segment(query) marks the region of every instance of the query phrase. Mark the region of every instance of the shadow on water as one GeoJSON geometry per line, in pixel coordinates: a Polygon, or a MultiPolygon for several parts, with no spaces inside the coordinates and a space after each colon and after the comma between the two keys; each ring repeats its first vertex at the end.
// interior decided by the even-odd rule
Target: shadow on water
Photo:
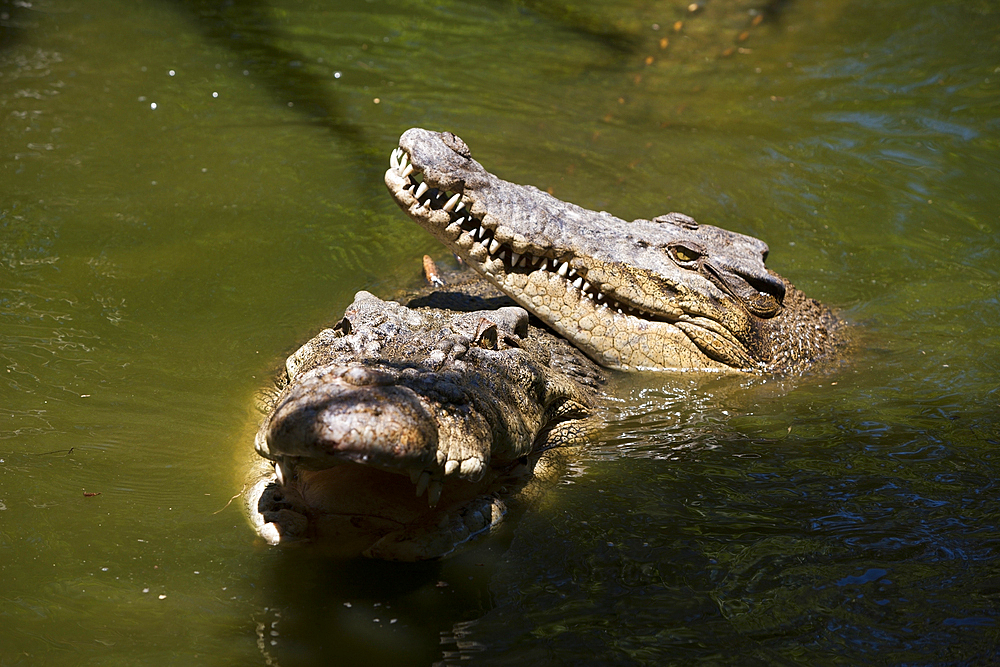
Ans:
{"type": "Polygon", "coordinates": [[[545,20],[581,36],[588,38],[611,50],[627,55],[637,52],[641,46],[638,35],[616,27],[608,22],[606,14],[592,12],[592,7],[582,8],[576,4],[561,2],[547,2],[543,0],[493,0],[501,4],[509,4],[537,15],[545,20]]]}
{"type": "Polygon", "coordinates": [[[381,160],[373,158],[381,153],[366,136],[361,127],[349,117],[342,102],[332,90],[331,79],[302,66],[308,59],[303,53],[279,45],[283,36],[281,28],[274,19],[272,6],[263,0],[168,0],[169,4],[181,12],[209,42],[230,51],[243,65],[256,65],[249,68],[252,74],[271,94],[274,99],[289,103],[290,110],[297,114],[307,124],[323,128],[328,131],[338,145],[337,152],[353,165],[351,171],[360,183],[358,190],[366,199],[373,199],[382,192],[368,185],[381,180],[381,160]]]}
{"type": "Polygon", "coordinates": [[[476,561],[475,555],[415,564],[373,561],[327,559],[299,549],[280,552],[268,568],[269,578],[263,584],[264,607],[255,618],[258,648],[269,664],[315,664],[329,661],[339,665],[409,665],[430,664],[441,658],[441,638],[451,633],[453,626],[484,614],[490,607],[489,577],[493,568],[476,561]]]}
{"type": "Polygon", "coordinates": [[[25,31],[24,27],[27,21],[27,8],[24,3],[11,0],[0,0],[0,51],[12,48],[23,39],[25,31]]]}
{"type": "Polygon", "coordinates": [[[305,116],[309,122],[326,128],[357,151],[365,145],[361,129],[348,119],[340,103],[330,90],[329,82],[304,68],[288,65],[306,60],[304,54],[277,45],[282,31],[273,19],[270,4],[260,0],[170,0],[170,4],[180,9],[209,41],[230,51],[243,63],[254,62],[261,66],[255,73],[277,99],[290,101],[297,112],[305,116]]]}

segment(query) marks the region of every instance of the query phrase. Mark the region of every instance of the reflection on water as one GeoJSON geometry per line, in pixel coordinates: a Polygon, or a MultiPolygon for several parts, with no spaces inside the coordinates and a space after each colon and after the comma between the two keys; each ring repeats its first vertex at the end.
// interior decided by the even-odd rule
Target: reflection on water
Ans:
{"type": "Polygon", "coordinates": [[[0,2],[0,573],[3,664],[421,664],[470,658],[491,664],[986,663],[996,653],[1000,538],[997,509],[998,244],[998,11],[990,2],[719,1],[692,3],[400,3],[283,1],[0,2]],[[838,308],[856,336],[849,359],[798,378],[614,377],[606,430],[541,504],[456,559],[419,567],[333,562],[256,545],[234,498],[257,419],[252,398],[291,350],[341,313],[359,288],[387,295],[418,281],[421,254],[443,255],[435,242],[397,212],[380,179],[400,131],[415,125],[458,132],[493,171],[593,209],[644,219],[673,210],[768,241],[771,266],[809,294],[838,308]]]}

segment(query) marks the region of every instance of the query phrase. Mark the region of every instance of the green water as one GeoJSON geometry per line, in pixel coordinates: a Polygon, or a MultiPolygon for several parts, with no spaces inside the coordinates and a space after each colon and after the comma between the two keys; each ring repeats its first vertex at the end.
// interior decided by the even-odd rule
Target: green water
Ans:
{"type": "Polygon", "coordinates": [[[683,2],[421,2],[0,0],[0,665],[271,664],[424,664],[468,658],[479,664],[990,664],[1000,651],[1000,457],[1000,303],[1000,9],[992,2],[797,0],[757,27],[750,27],[752,2],[709,0],[700,14],[688,16],[683,2]],[[854,323],[856,345],[843,365],[788,381],[651,376],[616,379],[607,430],[541,507],[456,559],[420,567],[330,562],[256,545],[235,501],[257,418],[252,398],[290,350],[340,313],[359,288],[385,294],[417,282],[421,254],[443,255],[433,240],[398,213],[380,181],[397,136],[410,125],[453,130],[490,170],[583,205],[633,219],[673,210],[768,241],[771,266],[854,323]]]}

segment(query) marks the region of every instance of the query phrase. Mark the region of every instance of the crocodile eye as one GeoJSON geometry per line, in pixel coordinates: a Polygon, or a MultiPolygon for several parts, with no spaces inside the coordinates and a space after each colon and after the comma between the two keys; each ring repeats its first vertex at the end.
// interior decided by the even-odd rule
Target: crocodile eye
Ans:
{"type": "Polygon", "coordinates": [[[498,350],[498,328],[496,324],[485,318],[481,318],[475,337],[473,344],[483,349],[494,350],[498,350]]]}
{"type": "Polygon", "coordinates": [[[669,252],[673,260],[682,266],[689,268],[693,268],[701,257],[703,253],[683,245],[675,244],[669,247],[669,252]]]}

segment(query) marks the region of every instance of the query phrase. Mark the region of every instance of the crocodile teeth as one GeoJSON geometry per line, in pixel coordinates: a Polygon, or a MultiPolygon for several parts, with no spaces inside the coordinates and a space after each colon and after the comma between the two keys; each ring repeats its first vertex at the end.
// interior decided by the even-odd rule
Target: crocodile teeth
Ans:
{"type": "Polygon", "coordinates": [[[501,244],[494,238],[489,246],[488,250],[491,255],[496,253],[499,248],[501,244]]]}
{"type": "Polygon", "coordinates": [[[461,193],[456,193],[442,206],[443,210],[448,211],[452,211],[461,198],[461,193]]]}
{"type": "Polygon", "coordinates": [[[512,267],[517,266],[520,262],[523,256],[513,251],[511,251],[510,256],[510,263],[512,267]]]}
{"type": "Polygon", "coordinates": [[[399,157],[400,149],[397,148],[392,151],[390,155],[390,167],[394,170],[398,172],[400,169],[399,161],[399,157]]]}
{"type": "Polygon", "coordinates": [[[280,461],[277,461],[274,466],[275,473],[279,484],[283,486],[293,478],[294,472],[293,468],[286,462],[280,461]]]}
{"type": "Polygon", "coordinates": [[[443,489],[443,483],[439,480],[434,480],[430,485],[428,491],[428,503],[430,507],[436,506],[440,499],[443,489]]]}
{"type": "Polygon", "coordinates": [[[474,476],[480,474],[484,466],[482,459],[476,458],[470,458],[462,462],[461,467],[461,473],[466,476],[474,476]]]}
{"type": "Polygon", "coordinates": [[[414,195],[418,200],[428,191],[429,187],[426,182],[421,182],[414,195]]]}
{"type": "Polygon", "coordinates": [[[422,471],[416,485],[416,497],[420,497],[427,489],[431,482],[431,473],[428,471],[422,471]]]}
{"type": "Polygon", "coordinates": [[[415,169],[411,163],[402,169],[401,174],[402,177],[405,178],[409,177],[413,172],[414,174],[415,169]]]}
{"type": "Polygon", "coordinates": [[[559,276],[563,277],[567,277],[569,269],[569,263],[562,263],[559,267],[557,272],[559,276]]]}
{"type": "Polygon", "coordinates": [[[445,475],[450,475],[454,474],[458,469],[459,471],[460,464],[457,460],[448,460],[445,464],[445,475]]]}
{"type": "Polygon", "coordinates": [[[581,277],[577,277],[577,279],[572,283],[573,287],[574,287],[581,290],[583,289],[583,278],[581,277]]]}
{"type": "Polygon", "coordinates": [[[461,211],[465,206],[464,202],[460,200],[455,208],[455,212],[461,211]]]}

